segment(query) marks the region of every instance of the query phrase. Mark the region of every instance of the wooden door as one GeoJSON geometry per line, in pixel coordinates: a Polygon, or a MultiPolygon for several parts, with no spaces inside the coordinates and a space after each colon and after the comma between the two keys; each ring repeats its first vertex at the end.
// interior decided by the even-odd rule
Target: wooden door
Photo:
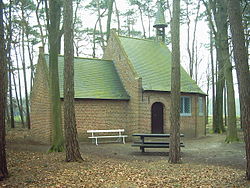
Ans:
{"type": "Polygon", "coordinates": [[[163,132],[163,111],[164,105],[162,103],[158,102],[157,102],[153,104],[151,108],[151,132],[153,133],[162,134],[163,132]]]}

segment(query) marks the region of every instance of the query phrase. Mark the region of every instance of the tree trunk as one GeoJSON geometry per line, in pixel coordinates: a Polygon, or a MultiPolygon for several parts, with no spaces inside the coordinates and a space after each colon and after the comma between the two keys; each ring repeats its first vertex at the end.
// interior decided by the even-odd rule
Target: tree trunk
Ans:
{"type": "MultiPolygon", "coordinates": [[[[24,86],[25,91],[26,113],[26,124],[28,129],[30,129],[30,121],[29,104],[29,100],[27,84],[26,70],[25,53],[25,48],[24,44],[25,40],[24,42],[25,38],[24,40],[25,31],[24,22],[22,25],[22,49],[23,57],[22,62],[24,78],[24,84],[25,88],[24,86]]],[[[22,11],[22,18],[24,21],[24,10],[23,3],[21,7],[22,11]]]]}
{"type": "Polygon", "coordinates": [[[64,0],[64,33],[65,31],[64,40],[64,122],[66,154],[66,162],[82,161],[81,155],[79,151],[79,146],[77,136],[76,121],[75,117],[74,98],[74,62],[73,31],[73,13],[72,0],[64,0]]]}
{"type": "Polygon", "coordinates": [[[116,1],[114,1],[116,14],[117,20],[117,30],[118,36],[120,33],[120,29],[121,31],[120,27],[121,29],[120,22],[120,18],[119,11],[117,7],[116,1]]]}
{"type": "Polygon", "coordinates": [[[241,119],[241,123],[243,127],[246,152],[247,167],[246,168],[246,176],[249,181],[250,179],[250,104],[250,89],[249,85],[250,81],[250,74],[248,60],[248,52],[245,45],[244,30],[242,24],[242,18],[240,6],[240,1],[232,0],[228,0],[228,10],[229,20],[231,27],[232,38],[235,64],[236,68],[239,90],[240,103],[241,119]]]}
{"type": "Polygon", "coordinates": [[[172,56],[171,89],[171,98],[170,119],[171,124],[170,127],[170,141],[169,158],[169,162],[172,163],[179,163],[181,159],[180,152],[180,43],[180,9],[180,0],[173,0],[173,15],[171,27],[172,52],[172,56]]]}
{"type": "Polygon", "coordinates": [[[22,115],[20,114],[22,114],[21,109],[20,101],[18,95],[16,83],[15,76],[13,72],[12,73],[13,79],[15,91],[16,99],[19,111],[19,114],[21,119],[22,127],[24,128],[25,127],[24,124],[24,120],[22,115]]]}
{"type": "Polygon", "coordinates": [[[218,67],[218,78],[216,84],[216,88],[215,105],[215,114],[214,120],[215,118],[214,124],[214,128],[213,132],[216,133],[221,133],[225,131],[223,121],[223,94],[224,82],[222,66],[220,64],[218,67]]]}
{"type": "Polygon", "coordinates": [[[3,11],[4,5],[2,0],[0,0],[0,55],[0,86],[1,84],[0,91],[0,181],[8,177],[8,173],[6,157],[5,144],[5,116],[7,102],[6,97],[7,99],[7,73],[6,54],[5,47],[4,30],[3,15],[3,11]]]}
{"type": "Polygon", "coordinates": [[[44,37],[42,25],[41,26],[39,15],[39,7],[42,1],[43,0],[37,0],[36,15],[36,17],[38,25],[40,32],[40,36],[43,48],[45,47],[45,39],[44,38],[46,37],[44,37]]]}
{"type": "Polygon", "coordinates": [[[225,132],[225,130],[223,122],[223,89],[225,84],[224,71],[224,53],[223,46],[225,49],[224,45],[224,41],[228,39],[224,39],[224,33],[223,33],[226,28],[226,24],[224,20],[225,15],[226,11],[226,7],[224,5],[224,0],[220,0],[222,1],[213,1],[212,7],[216,25],[217,31],[215,35],[216,52],[216,56],[218,65],[216,88],[216,98],[215,107],[216,111],[215,116],[215,127],[214,132],[216,133],[220,133],[225,132]]]}
{"type": "Polygon", "coordinates": [[[151,21],[149,13],[148,14],[148,37],[151,38],[151,21]]]}
{"type": "Polygon", "coordinates": [[[10,49],[6,50],[8,51],[8,79],[9,85],[8,83],[9,87],[8,86],[9,90],[9,101],[10,117],[10,126],[11,128],[15,128],[14,114],[13,105],[12,87],[12,68],[11,64],[12,66],[11,59],[11,51],[10,49]]]}
{"type": "Polygon", "coordinates": [[[112,18],[113,6],[114,0],[108,0],[108,11],[107,26],[107,36],[106,34],[107,38],[107,42],[108,41],[110,34],[111,19],[112,18]]]}
{"type": "Polygon", "coordinates": [[[224,103],[224,110],[223,108],[224,114],[224,126],[227,127],[227,120],[228,122],[227,117],[228,112],[227,108],[228,104],[227,106],[227,88],[225,85],[224,90],[224,100],[223,105],[224,103]]]}
{"type": "Polygon", "coordinates": [[[100,38],[101,47],[104,53],[105,48],[104,37],[104,35],[102,29],[101,15],[100,10],[100,0],[97,0],[97,7],[98,11],[97,9],[99,20],[99,27],[100,31],[101,39],[100,38]]]}
{"type": "Polygon", "coordinates": [[[192,56],[191,54],[192,60],[192,64],[195,64],[196,71],[195,72],[195,80],[197,84],[197,77],[198,73],[197,70],[198,66],[197,62],[198,64],[198,59],[197,57],[198,53],[197,48],[196,33],[198,20],[200,9],[200,0],[198,2],[196,16],[194,26],[193,36],[192,45],[192,54],[191,52],[192,56]],[[195,48],[196,50],[196,56],[195,53],[195,48]]]}
{"type": "Polygon", "coordinates": [[[9,9],[9,14],[8,23],[9,21],[8,30],[8,40],[7,45],[8,63],[8,73],[9,91],[9,102],[10,116],[10,126],[11,128],[15,128],[14,114],[13,105],[12,85],[12,67],[11,52],[12,34],[12,1],[10,0],[9,9]]]}
{"type": "Polygon", "coordinates": [[[186,1],[186,9],[187,25],[187,50],[189,58],[189,74],[192,79],[193,77],[193,61],[191,52],[190,47],[190,25],[191,21],[189,15],[190,14],[189,9],[189,1],[186,1]]]}
{"type": "Polygon", "coordinates": [[[49,152],[59,152],[63,151],[64,147],[63,131],[61,121],[62,123],[61,116],[62,116],[61,111],[61,104],[59,86],[58,60],[58,52],[59,44],[58,46],[60,20],[61,16],[61,2],[58,0],[50,0],[49,3],[49,16],[50,24],[48,25],[49,35],[49,72],[50,92],[52,109],[51,112],[53,130],[52,133],[52,145],[50,149],[49,148],[49,152]]]}
{"type": "MultiPolygon", "coordinates": [[[[228,118],[225,117],[225,122],[227,122],[228,127],[227,131],[227,135],[226,142],[231,142],[239,140],[237,136],[236,121],[235,98],[234,91],[234,86],[232,72],[232,66],[230,61],[229,46],[228,40],[228,36],[227,11],[227,0],[222,0],[217,2],[219,7],[218,12],[218,17],[216,21],[218,38],[219,50],[219,61],[220,66],[224,66],[221,68],[223,71],[224,77],[226,82],[225,97],[226,95],[225,102],[226,110],[228,114],[228,118]]],[[[220,131],[224,131],[224,126],[223,128],[222,126],[220,131]]]]}
{"type": "Polygon", "coordinates": [[[227,123],[227,133],[226,142],[229,143],[236,141],[239,141],[237,133],[236,115],[235,98],[234,85],[232,73],[232,65],[230,61],[229,51],[227,45],[226,54],[226,58],[224,68],[224,73],[226,81],[227,100],[227,110],[228,114],[227,123]]]}
{"type": "Polygon", "coordinates": [[[214,45],[213,40],[213,35],[214,33],[214,38],[216,38],[217,34],[212,18],[212,1],[207,2],[204,0],[202,0],[203,3],[206,8],[206,10],[208,17],[210,33],[210,53],[211,65],[212,83],[212,103],[213,115],[212,126],[213,132],[215,132],[217,124],[217,117],[216,100],[216,93],[215,84],[217,81],[217,66],[215,66],[213,54],[213,49],[214,45]]]}
{"type": "Polygon", "coordinates": [[[146,33],[143,19],[141,7],[139,5],[138,8],[139,9],[141,22],[143,31],[143,37],[145,40],[146,36],[146,33]]]}
{"type": "Polygon", "coordinates": [[[92,47],[93,51],[92,56],[94,59],[96,56],[96,33],[97,29],[96,31],[97,25],[99,22],[99,21],[106,11],[105,9],[99,17],[98,15],[98,17],[95,24],[93,31],[93,49],[92,47]]]}
{"type": "MultiPolygon", "coordinates": [[[[206,108],[206,122],[205,120],[206,124],[205,122],[206,126],[208,124],[209,110],[209,106],[210,104],[209,99],[208,95],[209,96],[210,85],[211,79],[211,73],[209,69],[210,69],[209,65],[210,66],[208,63],[207,72],[206,70],[207,84],[207,89],[206,94],[207,92],[206,108]]],[[[206,128],[205,130],[205,136],[206,134],[206,128]]]]}
{"type": "Polygon", "coordinates": [[[16,59],[16,63],[18,75],[18,79],[19,91],[20,107],[19,111],[20,113],[21,121],[22,119],[23,129],[25,126],[24,120],[23,109],[23,101],[22,94],[21,90],[22,90],[20,74],[19,63],[17,52],[17,48],[15,45],[14,47],[16,59]]]}
{"type": "Polygon", "coordinates": [[[27,26],[26,28],[26,34],[27,44],[29,57],[30,63],[30,70],[31,68],[30,73],[30,93],[32,92],[32,88],[34,76],[34,69],[33,58],[32,53],[33,55],[33,51],[31,51],[29,41],[29,35],[27,31],[27,26]]]}
{"type": "Polygon", "coordinates": [[[214,119],[215,115],[215,80],[214,76],[215,78],[214,67],[214,63],[213,48],[214,47],[213,42],[213,33],[211,23],[209,23],[210,33],[209,31],[210,35],[210,51],[211,67],[211,71],[212,77],[211,75],[212,80],[211,78],[212,82],[211,84],[212,86],[212,107],[213,113],[212,111],[213,116],[213,120],[212,125],[214,131],[215,127],[215,123],[214,119]]]}

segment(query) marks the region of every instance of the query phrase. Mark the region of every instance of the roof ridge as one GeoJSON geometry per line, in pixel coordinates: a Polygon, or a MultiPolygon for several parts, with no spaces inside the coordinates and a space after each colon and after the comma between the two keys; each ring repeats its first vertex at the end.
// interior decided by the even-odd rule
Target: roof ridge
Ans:
{"type": "MultiPolygon", "coordinates": [[[[113,60],[108,59],[104,59],[100,58],[102,59],[98,58],[85,57],[81,57],[77,56],[75,57],[74,55],[74,59],[82,59],[93,60],[104,61],[108,61],[113,62],[113,60]]],[[[57,54],[59,55],[58,56],[63,57],[65,56],[61,54],[57,54]]],[[[43,55],[49,56],[49,54],[45,54],[43,55]]]]}
{"type": "Polygon", "coordinates": [[[141,40],[151,42],[157,42],[155,40],[149,39],[138,38],[125,36],[119,35],[117,36],[120,37],[132,39],[141,40]]]}
{"type": "Polygon", "coordinates": [[[161,45],[162,46],[166,46],[167,48],[167,46],[164,42],[160,41],[158,41],[150,39],[137,38],[125,36],[118,35],[118,37],[130,39],[135,39],[136,40],[150,42],[161,45]]]}
{"type": "Polygon", "coordinates": [[[83,59],[92,60],[105,61],[113,62],[113,60],[108,59],[104,59],[100,58],[102,59],[97,58],[85,57],[73,57],[76,59],[83,59]]]}

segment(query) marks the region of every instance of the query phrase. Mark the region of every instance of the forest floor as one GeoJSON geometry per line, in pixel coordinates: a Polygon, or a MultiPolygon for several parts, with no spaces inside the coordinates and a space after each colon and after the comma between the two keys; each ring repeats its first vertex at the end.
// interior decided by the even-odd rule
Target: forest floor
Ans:
{"type": "Polygon", "coordinates": [[[244,142],[240,142],[229,144],[224,143],[225,135],[208,135],[205,137],[197,139],[183,139],[185,146],[182,150],[182,164],[168,164],[168,149],[146,149],[146,153],[141,153],[138,148],[131,147],[131,143],[122,144],[118,143],[101,144],[97,146],[91,143],[80,142],[80,148],[84,161],[81,163],[67,163],[64,161],[65,157],[65,153],[47,153],[49,146],[35,143],[28,143],[21,140],[19,131],[18,133],[7,134],[7,157],[10,176],[7,180],[0,182],[0,187],[125,187],[123,188],[134,187],[250,187],[250,182],[245,181],[245,159],[244,142]]]}

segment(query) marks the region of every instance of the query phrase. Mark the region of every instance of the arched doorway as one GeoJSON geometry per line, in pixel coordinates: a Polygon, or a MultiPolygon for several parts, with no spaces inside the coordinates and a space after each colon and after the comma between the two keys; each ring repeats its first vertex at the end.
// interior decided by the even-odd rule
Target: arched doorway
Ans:
{"type": "Polygon", "coordinates": [[[162,134],[163,132],[164,116],[163,118],[164,105],[162,103],[158,102],[157,102],[153,104],[151,108],[151,132],[154,133],[162,134]]]}

